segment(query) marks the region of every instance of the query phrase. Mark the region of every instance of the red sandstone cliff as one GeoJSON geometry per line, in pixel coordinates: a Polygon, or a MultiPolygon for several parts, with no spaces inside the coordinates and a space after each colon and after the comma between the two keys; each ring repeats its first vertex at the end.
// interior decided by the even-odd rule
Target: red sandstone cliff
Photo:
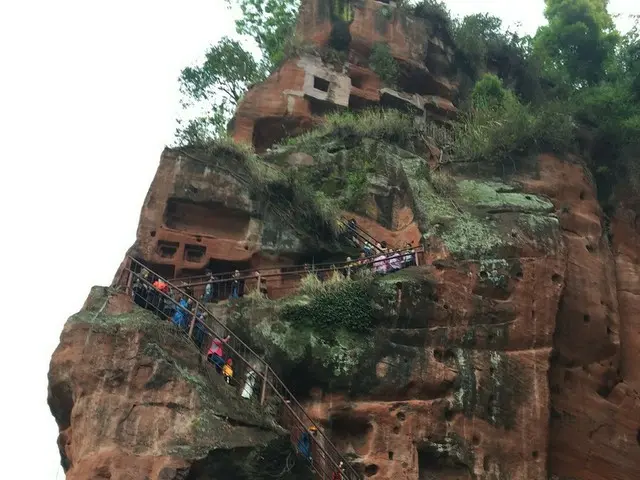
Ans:
{"type": "MultiPolygon", "coordinates": [[[[499,233],[504,240],[489,254],[458,259],[452,252],[457,240],[436,230],[427,232],[420,223],[420,184],[388,185],[390,193],[371,193],[367,201],[391,204],[390,221],[381,221],[381,213],[357,216],[361,226],[394,246],[428,235],[426,258],[431,264],[420,271],[426,280],[413,290],[404,289],[395,317],[379,331],[369,362],[355,377],[375,376],[372,388],[357,390],[314,388],[305,394],[308,411],[326,427],[338,447],[354,456],[368,478],[393,479],[637,480],[640,476],[640,216],[638,204],[621,188],[611,218],[604,217],[589,170],[578,158],[539,155],[533,167],[510,179],[520,190],[505,190],[480,181],[457,201],[461,211],[435,211],[436,197],[427,195],[424,208],[444,226],[467,214],[474,218],[471,233],[461,226],[458,235],[499,233]]],[[[66,325],[50,369],[50,404],[61,429],[61,453],[70,478],[128,478],[121,472],[132,471],[140,478],[177,478],[216,449],[187,428],[206,406],[186,381],[169,377],[170,387],[151,388],[149,384],[161,369],[158,360],[144,353],[145,330],[118,337],[119,329],[93,332],[89,318],[66,325]],[[202,452],[176,452],[175,446],[202,448],[202,452]]],[[[266,82],[250,90],[236,112],[235,136],[264,150],[285,135],[313,128],[328,106],[355,109],[368,104],[412,106],[417,117],[431,116],[444,123],[456,109],[450,102],[456,83],[431,71],[451,60],[446,40],[433,35],[428,24],[394,15],[384,28],[376,24],[376,13],[384,3],[368,0],[353,10],[352,43],[344,68],[330,67],[312,52],[288,59],[266,82]],[[365,62],[372,43],[384,39],[410,79],[420,79],[421,90],[408,80],[395,90],[386,89],[365,62]]],[[[306,242],[265,214],[224,161],[203,162],[204,153],[169,150],[164,153],[141,214],[134,254],[160,273],[173,276],[201,273],[214,263],[223,271],[253,267],[278,272],[300,259],[306,242]]],[[[321,0],[305,2],[297,34],[319,48],[327,43],[332,27],[321,0]]],[[[226,424],[234,441],[230,449],[269,445],[281,432],[259,430],[260,418],[252,417],[245,428],[226,424]]],[[[458,175],[456,182],[474,180],[468,175],[458,175]]],[[[485,238],[472,238],[484,247],[485,238]]]]}

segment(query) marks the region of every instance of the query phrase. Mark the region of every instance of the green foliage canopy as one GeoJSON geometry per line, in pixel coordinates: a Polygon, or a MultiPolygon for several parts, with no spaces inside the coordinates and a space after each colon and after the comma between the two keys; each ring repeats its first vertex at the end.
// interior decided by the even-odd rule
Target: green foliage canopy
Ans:
{"type": "Polygon", "coordinates": [[[299,0],[225,0],[231,5],[235,4],[241,9],[242,17],[236,23],[236,30],[238,34],[252,38],[261,50],[265,69],[269,72],[283,60],[285,45],[294,32],[297,14],[299,6],[299,0]]]}
{"type": "Polygon", "coordinates": [[[612,60],[615,48],[619,39],[619,35],[614,26],[613,20],[607,9],[608,0],[545,0],[545,16],[548,21],[548,25],[541,27],[536,34],[535,47],[543,62],[546,74],[577,87],[596,84],[605,78],[608,63],[612,60]]]}

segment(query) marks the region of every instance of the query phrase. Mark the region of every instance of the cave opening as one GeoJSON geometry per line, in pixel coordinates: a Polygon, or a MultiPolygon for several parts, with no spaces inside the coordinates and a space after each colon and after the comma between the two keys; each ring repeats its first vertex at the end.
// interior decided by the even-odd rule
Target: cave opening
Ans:
{"type": "Polygon", "coordinates": [[[355,416],[349,411],[341,411],[330,415],[329,422],[331,429],[331,439],[339,450],[346,451],[352,449],[359,453],[363,453],[366,449],[370,435],[373,429],[372,425],[367,417],[355,416]]]}
{"type": "Polygon", "coordinates": [[[157,242],[156,252],[159,256],[163,258],[170,259],[174,257],[179,247],[179,242],[163,241],[162,240],[157,242]]]}
{"type": "Polygon", "coordinates": [[[257,153],[261,153],[265,151],[269,148],[287,138],[298,136],[308,131],[313,128],[313,124],[308,117],[300,116],[272,116],[259,118],[255,121],[252,138],[253,145],[257,153]]]}
{"type": "Polygon", "coordinates": [[[446,480],[470,480],[473,478],[469,467],[447,449],[444,444],[435,444],[427,446],[418,447],[418,479],[421,480],[441,479],[446,480]]]}

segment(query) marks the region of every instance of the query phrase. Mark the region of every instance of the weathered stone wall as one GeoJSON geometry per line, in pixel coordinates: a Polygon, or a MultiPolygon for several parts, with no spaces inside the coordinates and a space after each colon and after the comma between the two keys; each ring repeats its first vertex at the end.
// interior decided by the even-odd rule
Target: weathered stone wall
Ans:
{"type": "MultiPolygon", "coordinates": [[[[196,348],[149,312],[132,306],[128,299],[111,296],[103,287],[94,287],[82,311],[70,318],[62,333],[60,343],[51,360],[48,402],[60,429],[59,448],[67,480],[85,480],[91,478],[168,480],[225,478],[252,479],[270,475],[263,468],[272,460],[280,470],[291,449],[286,432],[276,427],[249,403],[238,403],[240,399],[220,377],[204,366],[196,348]]],[[[306,478],[304,469],[290,473],[290,478],[306,478]]]]}
{"type": "Polygon", "coordinates": [[[253,144],[258,151],[262,151],[284,138],[310,129],[318,118],[335,109],[359,109],[379,105],[405,109],[423,117],[427,115],[440,121],[448,121],[458,113],[451,100],[457,88],[451,75],[453,55],[450,39],[438,38],[428,20],[410,17],[403,9],[372,0],[352,1],[304,0],[301,6],[295,41],[302,45],[265,82],[249,90],[239,105],[233,123],[233,135],[236,141],[253,144]],[[369,64],[369,56],[376,42],[386,44],[400,71],[397,85],[385,85],[369,64]],[[333,28],[347,28],[352,39],[342,53],[332,50],[330,38],[333,28]],[[329,62],[327,48],[334,58],[329,62]]]}

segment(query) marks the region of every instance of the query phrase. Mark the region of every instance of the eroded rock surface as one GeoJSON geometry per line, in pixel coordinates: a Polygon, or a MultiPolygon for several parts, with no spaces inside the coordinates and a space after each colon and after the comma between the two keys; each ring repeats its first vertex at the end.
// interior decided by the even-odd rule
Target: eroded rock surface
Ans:
{"type": "Polygon", "coordinates": [[[264,82],[251,88],[239,105],[233,123],[234,138],[239,141],[253,144],[258,151],[263,151],[283,138],[309,130],[326,113],[347,108],[355,110],[376,106],[402,109],[411,112],[421,119],[428,117],[446,123],[456,116],[457,110],[452,101],[456,91],[453,42],[429,20],[413,17],[392,2],[337,0],[306,0],[301,3],[296,35],[297,46],[286,61],[264,82]],[[385,45],[399,72],[392,85],[380,75],[371,59],[371,54],[376,44],[385,45]]]}
{"type": "MultiPolygon", "coordinates": [[[[180,335],[148,312],[109,294],[105,288],[95,287],[82,311],[70,318],[62,332],[60,344],[53,355],[49,375],[49,406],[60,428],[59,445],[63,465],[68,479],[86,480],[92,478],[170,480],[187,479],[260,478],[271,473],[271,462],[281,471],[290,447],[286,432],[237,397],[220,378],[202,365],[197,350],[180,335]]],[[[303,471],[291,474],[293,478],[305,477],[303,471]]]]}
{"type": "MultiPolygon", "coordinates": [[[[308,234],[320,225],[283,212],[274,195],[264,199],[249,177],[298,173],[316,193],[342,201],[342,213],[389,246],[424,245],[421,265],[381,278],[360,278],[327,288],[270,278],[267,286],[280,288],[271,299],[243,299],[228,310],[223,301],[215,309],[250,345],[261,352],[335,443],[367,478],[410,480],[437,479],[518,480],[637,480],[640,474],[640,202],[622,187],[615,192],[615,208],[604,215],[588,168],[580,158],[543,155],[491,172],[491,166],[460,164],[441,155],[434,137],[422,145],[342,128],[273,148],[280,139],[314,128],[328,111],[378,105],[404,109],[419,123],[428,120],[443,125],[455,116],[451,42],[426,20],[407,17],[390,2],[305,0],[297,30],[302,45],[264,82],[248,91],[235,114],[234,136],[264,152],[258,171],[236,150],[166,149],[144,204],[133,254],[166,276],[248,268],[277,273],[291,265],[317,259],[319,249],[308,234]],[[399,85],[387,86],[368,62],[375,42],[385,42],[401,73],[399,85]],[[361,175],[359,196],[350,196],[349,174],[361,175]],[[349,33],[347,43],[336,44],[346,25],[349,33]],[[329,58],[336,46],[343,55],[329,58]]],[[[201,377],[197,361],[174,336],[159,336],[155,321],[113,299],[99,314],[104,295],[94,292],[84,310],[67,323],[50,368],[50,405],[61,430],[60,449],[69,478],[143,478],[234,478],[235,471],[254,479],[263,466],[251,452],[263,452],[273,466],[282,459],[284,433],[254,412],[238,410],[236,401],[201,377]],[[202,433],[202,415],[213,422],[204,430],[224,430],[224,442],[202,433]]]]}

